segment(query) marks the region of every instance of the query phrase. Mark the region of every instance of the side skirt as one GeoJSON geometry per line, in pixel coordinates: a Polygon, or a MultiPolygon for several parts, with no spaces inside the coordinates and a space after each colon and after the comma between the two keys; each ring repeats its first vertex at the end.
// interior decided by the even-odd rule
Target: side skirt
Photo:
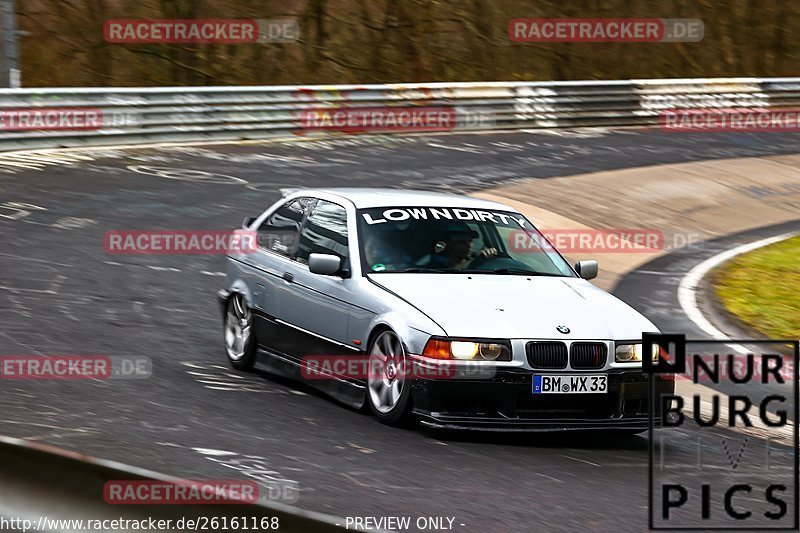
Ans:
{"type": "MultiPolygon", "coordinates": [[[[354,409],[362,409],[366,400],[366,386],[363,381],[347,378],[343,376],[330,375],[322,379],[304,379],[301,370],[301,358],[305,355],[320,355],[341,354],[344,350],[341,346],[312,335],[306,334],[301,331],[276,321],[271,317],[255,312],[254,317],[254,324],[257,339],[276,339],[275,346],[259,345],[255,368],[273,374],[305,383],[354,409]],[[285,351],[292,351],[291,355],[285,351]]],[[[352,351],[352,356],[363,356],[363,352],[352,351]]]]}

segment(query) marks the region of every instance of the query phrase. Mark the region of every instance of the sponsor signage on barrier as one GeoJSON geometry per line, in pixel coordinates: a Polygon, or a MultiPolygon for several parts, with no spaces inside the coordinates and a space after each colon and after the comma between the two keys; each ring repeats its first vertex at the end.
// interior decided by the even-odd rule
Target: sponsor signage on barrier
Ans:
{"type": "Polygon", "coordinates": [[[798,373],[796,362],[800,352],[800,341],[793,340],[686,340],[684,335],[644,334],[643,351],[648,354],[658,345],[663,356],[657,363],[644,358],[643,369],[647,374],[677,377],[675,393],[657,393],[651,378],[649,401],[651,406],[649,436],[649,527],[658,530],[796,530],[800,524],[798,509],[798,373]]]}

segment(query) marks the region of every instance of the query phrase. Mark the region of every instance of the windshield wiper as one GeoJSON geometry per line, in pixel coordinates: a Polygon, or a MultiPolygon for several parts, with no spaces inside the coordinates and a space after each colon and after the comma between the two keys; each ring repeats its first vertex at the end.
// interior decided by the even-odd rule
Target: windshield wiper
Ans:
{"type": "Polygon", "coordinates": [[[501,268],[499,269],[473,269],[461,271],[463,273],[500,274],[525,275],[551,277],[564,277],[563,274],[540,272],[517,268],[501,268]]]}
{"type": "Polygon", "coordinates": [[[420,267],[411,267],[406,269],[396,270],[390,270],[374,272],[369,273],[440,273],[463,274],[490,274],[513,275],[522,275],[551,277],[567,277],[562,274],[556,274],[516,268],[484,269],[464,269],[464,270],[440,268],[420,267]]]}
{"type": "Polygon", "coordinates": [[[417,267],[409,267],[411,268],[400,269],[402,270],[380,271],[379,273],[387,272],[394,273],[460,273],[461,271],[450,269],[439,268],[417,267]]]}

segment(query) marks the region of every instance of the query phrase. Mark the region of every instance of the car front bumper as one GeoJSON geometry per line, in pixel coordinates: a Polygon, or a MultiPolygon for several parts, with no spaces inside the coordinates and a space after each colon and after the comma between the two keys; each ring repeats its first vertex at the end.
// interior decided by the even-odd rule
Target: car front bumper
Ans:
{"type": "MultiPolygon", "coordinates": [[[[412,383],[413,412],[424,426],[440,429],[499,431],[554,431],[608,429],[641,431],[649,428],[649,376],[640,370],[610,370],[601,372],[608,375],[607,393],[598,394],[532,394],[533,371],[521,369],[498,370],[493,377],[486,379],[417,379],[412,383]]],[[[674,392],[674,381],[663,380],[655,376],[656,395],[674,392]]],[[[656,411],[653,421],[658,425],[659,417],[656,411]]]]}

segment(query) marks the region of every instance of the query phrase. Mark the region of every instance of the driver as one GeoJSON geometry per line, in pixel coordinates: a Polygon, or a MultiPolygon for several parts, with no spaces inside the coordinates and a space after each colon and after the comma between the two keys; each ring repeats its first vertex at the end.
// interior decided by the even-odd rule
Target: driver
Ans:
{"type": "Polygon", "coordinates": [[[497,256],[498,252],[495,248],[486,248],[474,256],[472,252],[473,240],[478,237],[478,233],[471,229],[464,221],[445,221],[434,230],[434,239],[431,253],[423,258],[419,264],[432,268],[457,269],[464,269],[475,259],[479,257],[485,258],[497,256]]]}

